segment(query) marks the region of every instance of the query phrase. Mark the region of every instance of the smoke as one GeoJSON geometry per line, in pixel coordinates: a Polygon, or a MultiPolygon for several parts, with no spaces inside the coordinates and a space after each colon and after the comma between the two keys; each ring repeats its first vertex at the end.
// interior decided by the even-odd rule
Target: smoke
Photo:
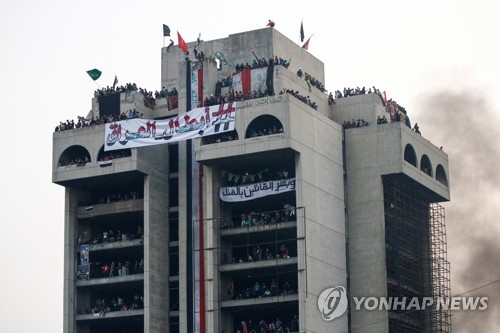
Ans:
{"type": "MultiPolygon", "coordinates": [[[[420,97],[416,112],[419,126],[423,136],[438,146],[442,145],[449,158],[450,170],[451,201],[445,204],[448,242],[448,258],[451,264],[451,278],[452,296],[472,290],[500,279],[500,223],[497,223],[500,213],[500,129],[498,116],[488,104],[484,96],[479,95],[476,88],[473,95],[470,90],[459,93],[444,91],[420,97]]],[[[500,282],[463,295],[464,296],[489,296],[487,311],[452,311],[452,325],[454,333],[477,332],[500,332],[500,282]]]]}

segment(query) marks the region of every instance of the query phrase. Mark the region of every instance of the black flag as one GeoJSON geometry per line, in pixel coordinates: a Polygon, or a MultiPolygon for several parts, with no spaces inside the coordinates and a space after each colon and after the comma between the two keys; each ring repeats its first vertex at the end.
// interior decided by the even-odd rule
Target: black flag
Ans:
{"type": "Polygon", "coordinates": [[[163,24],[163,33],[164,37],[166,36],[170,36],[170,29],[167,25],[163,24]]]}
{"type": "Polygon", "coordinates": [[[301,42],[305,41],[304,40],[304,36],[305,38],[304,34],[303,23],[301,20],[300,34],[301,42]]]}

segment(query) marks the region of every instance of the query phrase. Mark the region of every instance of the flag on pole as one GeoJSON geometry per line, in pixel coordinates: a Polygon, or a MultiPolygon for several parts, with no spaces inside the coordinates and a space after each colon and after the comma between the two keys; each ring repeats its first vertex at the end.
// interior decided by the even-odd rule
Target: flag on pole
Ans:
{"type": "Polygon", "coordinates": [[[308,50],[310,40],[312,36],[312,34],[308,39],[303,45],[302,48],[306,50],[308,50]]]}
{"type": "Polygon", "coordinates": [[[301,42],[303,42],[305,37],[304,34],[303,22],[301,20],[300,33],[301,42]]]}
{"type": "Polygon", "coordinates": [[[180,32],[177,32],[178,38],[178,46],[184,53],[188,52],[188,47],[186,43],[179,33],[180,32]]]}
{"type": "Polygon", "coordinates": [[[116,74],[114,80],[113,84],[113,88],[115,88],[116,84],[117,86],[118,80],[116,74]]]}
{"type": "Polygon", "coordinates": [[[91,69],[93,70],[88,70],[87,72],[90,77],[95,81],[101,76],[102,72],[100,70],[96,69],[91,69]]]}
{"type": "Polygon", "coordinates": [[[167,25],[163,24],[163,34],[164,38],[166,36],[170,36],[170,29],[167,25]]]}

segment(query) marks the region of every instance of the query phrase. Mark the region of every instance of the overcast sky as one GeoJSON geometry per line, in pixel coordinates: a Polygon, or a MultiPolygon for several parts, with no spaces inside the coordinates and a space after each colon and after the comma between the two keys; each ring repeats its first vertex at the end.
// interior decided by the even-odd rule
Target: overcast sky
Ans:
{"type": "Polygon", "coordinates": [[[264,28],[269,18],[276,22],[275,29],[298,43],[300,23],[303,19],[306,38],[313,34],[308,51],[325,63],[325,86],[329,91],[358,86],[375,86],[406,108],[413,122],[418,122],[423,135],[449,154],[452,201],[445,204],[448,230],[448,258],[451,263],[452,294],[459,294],[489,284],[468,295],[490,296],[489,309],[483,313],[454,313],[454,332],[500,332],[500,283],[492,283],[500,279],[500,222],[500,177],[499,122],[500,103],[497,97],[500,90],[500,5],[495,1],[434,0],[410,1],[309,1],[300,3],[259,1],[244,2],[224,1],[122,1],[1,0],[0,5],[0,106],[6,122],[1,167],[2,184],[0,218],[2,237],[0,244],[1,281],[0,286],[0,332],[62,332],[63,302],[63,273],[64,189],[52,183],[52,133],[58,122],[88,114],[96,84],[85,72],[96,67],[103,73],[97,83],[102,86],[111,85],[116,74],[120,84],[135,82],[139,86],[153,91],[161,88],[160,73],[161,47],[169,41],[163,38],[162,24],[168,24],[174,37],[177,30],[187,42],[194,41],[200,32],[205,40],[224,38],[230,34],[264,28]]]}

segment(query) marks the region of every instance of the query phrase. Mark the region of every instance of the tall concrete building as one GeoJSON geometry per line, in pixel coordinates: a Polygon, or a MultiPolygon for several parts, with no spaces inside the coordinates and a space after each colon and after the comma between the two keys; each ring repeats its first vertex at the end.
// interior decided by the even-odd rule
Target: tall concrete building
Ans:
{"type": "Polygon", "coordinates": [[[94,96],[88,119],[105,119],[109,122],[71,129],[63,126],[53,134],[53,182],[65,187],[64,332],[154,332],[261,332],[264,326],[268,332],[451,332],[449,312],[431,307],[417,312],[394,309],[356,309],[351,297],[449,297],[449,265],[446,258],[446,237],[443,208],[438,203],[450,200],[447,155],[411,128],[406,110],[373,91],[354,91],[341,98],[330,98],[324,88],[324,63],[273,28],[233,34],[217,40],[188,43],[188,55],[176,46],[161,49],[161,91],[153,99],[149,92],[130,85],[94,96]],[[128,129],[133,124],[144,124],[134,132],[128,129]],[[203,116],[193,117],[197,109],[203,116]]]}

